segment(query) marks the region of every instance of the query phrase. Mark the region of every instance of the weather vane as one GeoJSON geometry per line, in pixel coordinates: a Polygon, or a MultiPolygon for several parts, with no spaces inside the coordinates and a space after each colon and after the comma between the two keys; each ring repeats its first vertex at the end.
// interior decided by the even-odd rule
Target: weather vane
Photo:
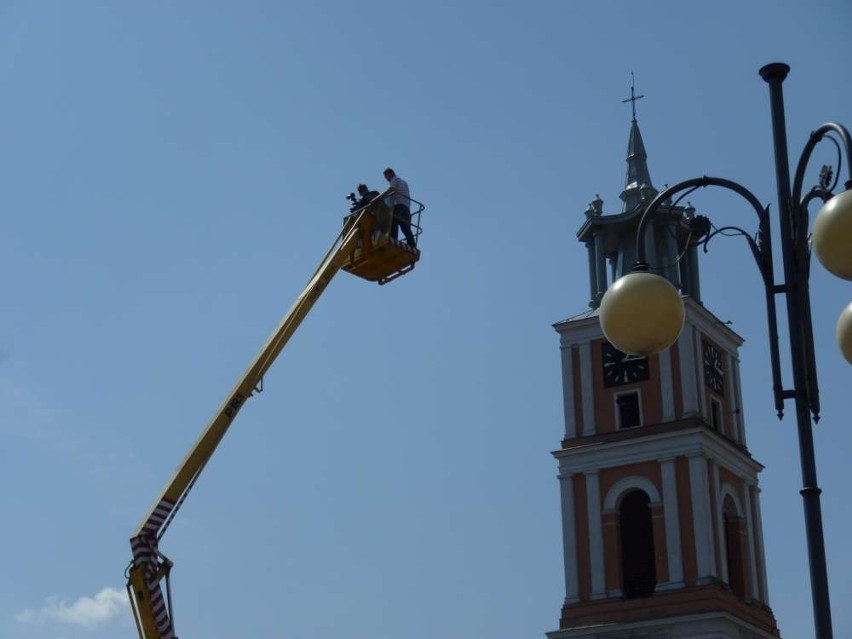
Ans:
{"type": "Polygon", "coordinates": [[[644,97],[644,95],[635,96],[635,79],[634,74],[631,70],[631,97],[621,101],[623,103],[632,102],[632,118],[635,122],[636,118],[636,101],[644,97]]]}

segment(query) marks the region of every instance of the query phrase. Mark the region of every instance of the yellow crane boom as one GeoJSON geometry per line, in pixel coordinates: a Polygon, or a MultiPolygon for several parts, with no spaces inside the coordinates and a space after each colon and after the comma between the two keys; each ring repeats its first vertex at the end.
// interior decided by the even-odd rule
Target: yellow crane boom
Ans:
{"type": "MultiPolygon", "coordinates": [[[[420,254],[418,250],[380,233],[372,237],[378,204],[359,211],[349,218],[307,285],[190,450],[163,491],[130,539],[133,558],[126,572],[128,592],[140,639],[175,639],[169,579],[172,562],[159,550],[159,542],[189,492],[243,405],[261,386],[263,377],[335,275],[342,268],[367,280],[385,283],[412,269],[420,254]],[[165,592],[161,585],[165,580],[165,592]]],[[[419,215],[415,228],[419,236],[419,215]]],[[[418,214],[425,208],[417,202],[420,208],[418,214]]]]}

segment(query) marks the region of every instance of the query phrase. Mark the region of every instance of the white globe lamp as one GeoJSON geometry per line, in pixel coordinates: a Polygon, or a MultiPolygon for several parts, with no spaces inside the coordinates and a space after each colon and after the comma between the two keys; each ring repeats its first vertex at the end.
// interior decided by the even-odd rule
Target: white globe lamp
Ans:
{"type": "Polygon", "coordinates": [[[819,260],[828,271],[845,280],[852,280],[852,190],[847,190],[835,196],[825,203],[818,213],[814,221],[812,236],[812,246],[819,260]]]}
{"type": "Polygon", "coordinates": [[[663,351],[677,340],[684,323],[684,306],[679,292],[666,278],[647,272],[635,271],[618,279],[604,294],[600,307],[600,320],[603,331],[608,340],[621,351],[628,354],[643,356],[663,351]]]}
{"type": "Polygon", "coordinates": [[[848,362],[852,365],[852,302],[842,310],[838,320],[836,330],[836,337],[838,345],[843,355],[848,362]]]}

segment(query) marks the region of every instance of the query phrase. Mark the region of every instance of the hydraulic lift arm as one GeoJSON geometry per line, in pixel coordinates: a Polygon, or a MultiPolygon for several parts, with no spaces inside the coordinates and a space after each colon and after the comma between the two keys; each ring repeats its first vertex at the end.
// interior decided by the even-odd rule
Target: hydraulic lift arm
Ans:
{"type": "Polygon", "coordinates": [[[185,458],[160,496],[130,539],[133,558],[126,573],[128,580],[127,587],[140,639],[175,639],[169,581],[169,575],[172,563],[159,549],[159,542],[176,513],[246,400],[261,389],[263,377],[337,272],[348,263],[355,252],[361,230],[371,213],[363,210],[339,235],[309,282],[251,365],[224,402],[185,458]],[[164,579],[166,587],[164,593],[161,583],[164,579]]]}

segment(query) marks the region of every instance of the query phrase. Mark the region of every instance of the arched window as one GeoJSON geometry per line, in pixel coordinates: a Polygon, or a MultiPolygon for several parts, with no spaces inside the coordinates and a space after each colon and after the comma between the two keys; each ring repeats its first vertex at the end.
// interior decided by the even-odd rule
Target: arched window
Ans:
{"type": "Polygon", "coordinates": [[[656,586],[656,570],[653,523],[649,497],[643,490],[633,490],[623,497],[619,510],[622,573],[623,579],[622,589],[626,598],[648,597],[653,594],[656,586]]]}
{"type": "Polygon", "coordinates": [[[739,596],[745,596],[745,582],[746,578],[745,565],[745,520],[739,513],[736,505],[730,494],[723,499],[723,515],[728,579],[728,583],[732,591],[739,596]]]}

